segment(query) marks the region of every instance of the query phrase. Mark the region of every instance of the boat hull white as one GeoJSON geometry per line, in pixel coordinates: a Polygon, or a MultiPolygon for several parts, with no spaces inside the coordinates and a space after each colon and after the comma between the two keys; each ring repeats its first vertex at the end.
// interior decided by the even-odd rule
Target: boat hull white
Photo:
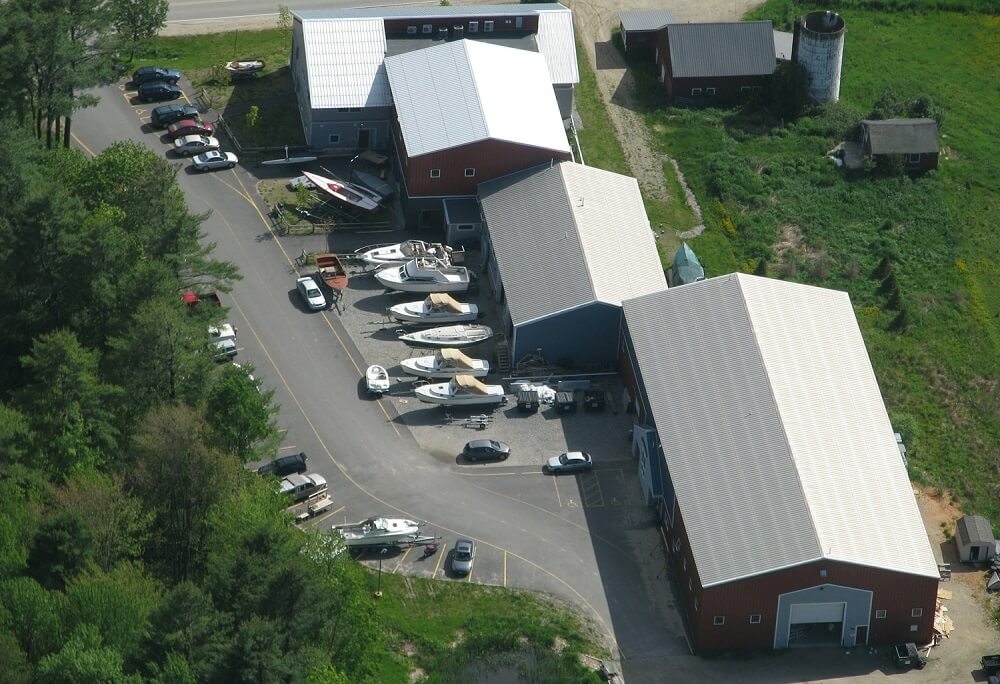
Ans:
{"type": "Polygon", "coordinates": [[[404,359],[399,364],[406,374],[431,379],[440,378],[452,378],[459,374],[470,375],[474,377],[484,377],[489,375],[490,369],[489,362],[484,360],[476,360],[483,364],[472,368],[449,366],[441,366],[435,363],[435,356],[427,356],[404,359]]]}
{"type": "Polygon", "coordinates": [[[419,523],[411,520],[401,519],[389,519],[377,518],[352,524],[335,526],[332,528],[341,534],[347,547],[377,546],[393,544],[418,534],[419,530],[419,523]]]}
{"type": "Polygon", "coordinates": [[[380,396],[389,390],[390,382],[386,369],[381,366],[373,365],[366,370],[366,384],[368,392],[380,396]]]}
{"type": "Polygon", "coordinates": [[[442,244],[413,240],[400,243],[379,246],[360,252],[358,257],[366,264],[377,267],[388,266],[402,266],[408,261],[418,257],[428,257],[447,260],[447,251],[442,244]]]}
{"type": "Polygon", "coordinates": [[[454,382],[450,382],[428,385],[416,388],[415,393],[419,401],[426,403],[450,406],[499,405],[505,402],[505,397],[502,386],[497,385],[485,386],[489,393],[459,392],[454,391],[454,382]]]}
{"type": "Polygon", "coordinates": [[[425,302],[412,302],[392,306],[389,310],[392,317],[402,322],[431,325],[442,323],[452,323],[472,321],[477,320],[479,313],[478,306],[473,304],[463,305],[468,310],[461,312],[434,310],[427,306],[425,302]]]}
{"type": "Polygon", "coordinates": [[[376,272],[375,278],[386,288],[404,292],[428,293],[437,292],[465,292],[469,286],[468,278],[443,281],[428,281],[404,279],[400,279],[396,268],[391,267],[376,272]]]}
{"type": "Polygon", "coordinates": [[[447,348],[462,348],[472,346],[489,340],[493,334],[492,329],[486,326],[474,325],[457,325],[416,331],[399,337],[401,341],[418,346],[447,348]]]}

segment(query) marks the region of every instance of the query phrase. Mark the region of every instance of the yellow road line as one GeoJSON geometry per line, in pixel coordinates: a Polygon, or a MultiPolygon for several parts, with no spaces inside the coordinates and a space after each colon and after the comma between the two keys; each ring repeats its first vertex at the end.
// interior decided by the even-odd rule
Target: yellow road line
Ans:
{"type": "Polygon", "coordinates": [[[473,572],[473,568],[470,567],[469,573],[468,573],[466,581],[467,582],[471,583],[472,579],[473,572]]]}
{"type": "Polygon", "coordinates": [[[71,132],[71,138],[87,153],[93,158],[97,156],[81,139],[76,136],[76,134],[71,132]]]}
{"type": "Polygon", "coordinates": [[[557,482],[558,478],[552,475],[551,479],[553,483],[555,491],[560,508],[563,506],[558,488],[557,482]]]}
{"type": "Polygon", "coordinates": [[[468,473],[457,470],[456,474],[467,477],[487,477],[510,476],[538,475],[543,474],[543,471],[506,472],[488,473],[468,473]]]}
{"type": "Polygon", "coordinates": [[[404,553],[400,559],[394,567],[391,572],[395,574],[405,560],[408,555],[413,548],[412,545],[411,547],[407,547],[404,553]]]}
{"type": "Polygon", "coordinates": [[[438,558],[432,578],[436,579],[441,566],[441,564],[446,553],[447,544],[442,544],[438,552],[438,558]]]}
{"type": "Polygon", "coordinates": [[[289,446],[285,446],[279,447],[279,451],[296,449],[296,445],[287,445],[289,446]]]}
{"type": "Polygon", "coordinates": [[[339,508],[330,511],[320,516],[306,521],[307,524],[315,525],[344,510],[345,506],[340,506],[339,508]]]}
{"type": "Polygon", "coordinates": [[[506,587],[507,585],[507,561],[508,555],[506,550],[504,550],[503,557],[503,586],[506,587]]]}

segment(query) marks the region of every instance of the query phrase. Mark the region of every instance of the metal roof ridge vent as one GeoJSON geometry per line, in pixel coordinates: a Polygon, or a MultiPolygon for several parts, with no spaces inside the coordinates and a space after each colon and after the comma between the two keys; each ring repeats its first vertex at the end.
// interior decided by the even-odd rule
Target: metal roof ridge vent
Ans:
{"type": "Polygon", "coordinates": [[[466,38],[462,38],[454,42],[461,45],[465,54],[467,63],[470,69],[472,86],[475,92],[477,102],[484,128],[486,129],[486,139],[493,139],[493,134],[491,130],[490,121],[485,108],[484,108],[478,82],[477,71],[473,62],[473,58],[469,49],[473,41],[466,38]]]}
{"type": "Polygon", "coordinates": [[[576,231],[577,240],[583,260],[586,265],[585,273],[589,286],[592,297],[597,300],[597,290],[591,270],[587,250],[581,235],[580,225],[577,219],[577,213],[571,199],[571,188],[570,175],[575,172],[570,170],[572,167],[575,171],[577,165],[567,162],[560,162],[556,168],[562,185],[570,214],[570,218],[576,231]]]}

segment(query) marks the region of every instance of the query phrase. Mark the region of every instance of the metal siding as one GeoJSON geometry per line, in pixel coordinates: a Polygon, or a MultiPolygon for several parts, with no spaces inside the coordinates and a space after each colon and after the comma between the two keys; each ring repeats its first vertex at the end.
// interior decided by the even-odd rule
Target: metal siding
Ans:
{"type": "Polygon", "coordinates": [[[666,32],[674,77],[710,77],[772,74],[776,65],[772,22],[768,21],[689,24],[668,24],[666,32]]]}
{"type": "Polygon", "coordinates": [[[575,93],[573,86],[554,86],[554,92],[559,110],[560,115],[564,120],[571,118],[574,102],[575,93]]]}
{"type": "Polygon", "coordinates": [[[303,45],[308,72],[307,76],[312,107],[318,109],[358,107],[383,107],[391,105],[392,99],[383,63],[386,47],[383,25],[380,19],[338,19],[303,21],[303,45]]]}
{"type": "Polygon", "coordinates": [[[567,7],[559,3],[539,3],[527,6],[515,4],[491,4],[471,6],[398,6],[332,9],[294,10],[293,14],[307,20],[348,17],[412,18],[429,17],[473,17],[484,16],[511,17],[532,13],[550,11],[568,11],[567,7]]]}
{"type": "Polygon", "coordinates": [[[539,51],[544,55],[552,84],[574,84],[579,82],[579,76],[572,14],[567,11],[544,11],[538,14],[538,27],[536,37],[539,51]]]}
{"type": "Polygon", "coordinates": [[[702,577],[708,586],[821,558],[831,558],[937,577],[937,570],[849,300],[843,293],[735,273],[623,302],[641,374],[702,577]],[[718,539],[726,539],[727,553],[716,553],[718,539]]]}
{"type": "Polygon", "coordinates": [[[666,10],[624,10],[619,12],[618,15],[623,31],[654,31],[670,23],[674,23],[675,20],[671,12],[666,10]]]}
{"type": "Polygon", "coordinates": [[[410,157],[417,157],[487,139],[493,139],[568,153],[569,146],[551,84],[547,77],[543,58],[535,53],[469,40],[459,40],[387,58],[385,63],[395,103],[399,125],[410,157]]]}
{"type": "Polygon", "coordinates": [[[617,353],[619,308],[606,304],[594,303],[587,306],[556,314],[550,317],[517,326],[516,345],[511,353],[515,363],[526,355],[534,352],[540,347],[545,358],[550,362],[562,365],[570,361],[577,365],[609,365],[614,363],[617,353]]]}
{"type": "Polygon", "coordinates": [[[865,148],[874,154],[933,154],[939,152],[937,123],[932,119],[913,119],[863,120],[861,124],[868,134],[868,144],[865,148]]]}

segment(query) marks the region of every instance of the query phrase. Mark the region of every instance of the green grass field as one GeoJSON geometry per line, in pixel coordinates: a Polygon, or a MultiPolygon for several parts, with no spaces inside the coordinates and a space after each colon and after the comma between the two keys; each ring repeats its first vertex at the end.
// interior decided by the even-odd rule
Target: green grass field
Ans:
{"type": "MultiPolygon", "coordinates": [[[[911,476],[920,483],[952,491],[967,510],[983,513],[1000,523],[1000,317],[1000,235],[995,224],[1000,211],[1000,164],[996,158],[1000,125],[1000,17],[965,13],[843,9],[847,30],[840,101],[787,125],[751,107],[745,110],[669,108],[656,94],[649,97],[645,119],[664,148],[679,161],[702,206],[708,231],[691,243],[711,274],[755,270],[763,259],[769,275],[840,289],[850,292],[891,417],[908,441],[911,476]],[[941,169],[921,177],[878,177],[863,173],[847,176],[824,157],[870,109],[878,96],[890,86],[909,99],[928,94],[944,109],[941,169]],[[905,334],[888,329],[897,315],[871,275],[883,254],[895,255],[894,271],[912,324],[905,334]]],[[[781,21],[814,8],[781,1],[767,4],[753,15],[781,21]]],[[[640,81],[656,81],[650,65],[634,65],[640,81]]]]}

